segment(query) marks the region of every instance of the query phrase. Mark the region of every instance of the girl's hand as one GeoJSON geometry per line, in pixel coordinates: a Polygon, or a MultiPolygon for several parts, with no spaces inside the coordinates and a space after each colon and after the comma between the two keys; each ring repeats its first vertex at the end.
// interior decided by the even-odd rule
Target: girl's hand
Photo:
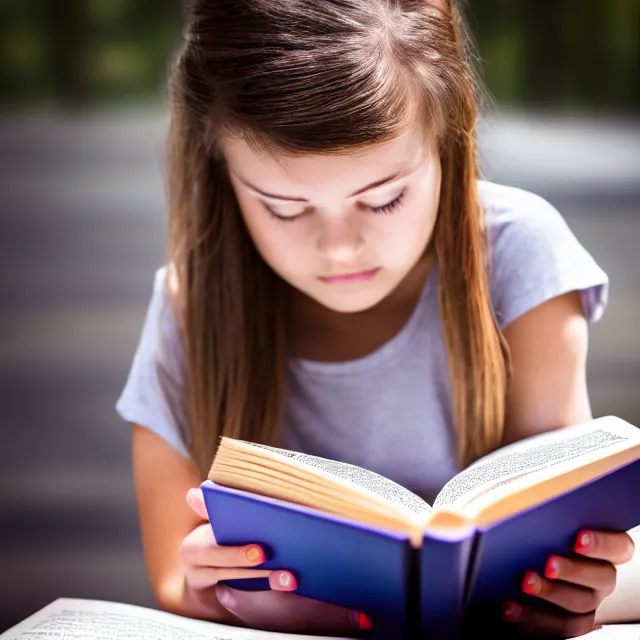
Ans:
{"type": "Polygon", "coordinates": [[[186,586],[193,596],[211,612],[208,618],[238,624],[252,628],[285,632],[333,635],[355,635],[359,630],[371,628],[371,623],[364,614],[292,594],[297,587],[296,578],[286,570],[262,570],[258,568],[265,560],[264,552],[258,545],[252,544],[240,547],[218,546],[215,541],[201,489],[190,489],[187,495],[187,504],[206,522],[195,529],[183,540],[181,551],[182,560],[186,566],[186,586]],[[217,583],[225,580],[268,577],[272,591],[250,592],[235,590],[217,583]],[[225,615],[219,615],[220,606],[224,608],[225,615]]]}
{"type": "Polygon", "coordinates": [[[503,610],[503,619],[518,626],[518,632],[534,635],[550,635],[564,637],[576,637],[594,630],[596,610],[605,598],[613,592],[616,584],[616,565],[628,562],[634,555],[634,542],[627,533],[582,531],[577,537],[573,550],[582,558],[553,556],[548,559],[543,577],[532,571],[525,573],[522,585],[523,592],[540,598],[557,606],[557,610],[524,606],[511,602],[506,603],[503,610]]]}

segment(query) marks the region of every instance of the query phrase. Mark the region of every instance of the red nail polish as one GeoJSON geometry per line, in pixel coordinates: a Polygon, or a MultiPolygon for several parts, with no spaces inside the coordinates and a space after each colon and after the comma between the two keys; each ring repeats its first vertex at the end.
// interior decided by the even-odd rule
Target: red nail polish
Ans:
{"type": "Polygon", "coordinates": [[[589,550],[592,546],[594,537],[592,532],[588,531],[582,531],[578,536],[576,541],[574,547],[575,552],[579,553],[583,553],[589,550]]]}
{"type": "Polygon", "coordinates": [[[298,588],[298,584],[296,579],[294,575],[287,571],[277,571],[272,574],[272,578],[277,585],[278,590],[283,591],[294,591],[298,588]]]}
{"type": "Polygon", "coordinates": [[[255,565],[265,563],[266,559],[264,552],[260,546],[253,544],[255,545],[250,545],[245,548],[245,556],[249,562],[255,565]]]}
{"type": "Polygon", "coordinates": [[[371,630],[373,627],[371,619],[365,614],[357,611],[352,611],[350,614],[351,622],[352,626],[362,630],[371,630]]]}
{"type": "Polygon", "coordinates": [[[515,622],[520,619],[522,612],[522,607],[514,602],[507,602],[503,607],[502,616],[504,621],[509,622],[515,622]]]}
{"type": "Polygon", "coordinates": [[[551,556],[548,560],[545,567],[544,576],[549,579],[555,579],[559,576],[560,565],[559,560],[556,556],[551,556]]]}
{"type": "Polygon", "coordinates": [[[542,586],[541,578],[536,572],[529,571],[525,575],[523,579],[522,586],[522,591],[527,594],[536,596],[540,594],[542,586]]]}

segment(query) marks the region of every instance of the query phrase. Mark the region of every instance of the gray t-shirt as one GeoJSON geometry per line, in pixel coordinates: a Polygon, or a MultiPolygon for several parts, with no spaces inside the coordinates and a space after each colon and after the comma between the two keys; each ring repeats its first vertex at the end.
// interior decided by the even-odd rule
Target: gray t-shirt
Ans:
{"type": "MultiPolygon", "coordinates": [[[[291,358],[289,365],[289,393],[283,447],[363,466],[399,483],[431,502],[444,484],[460,470],[456,462],[448,368],[437,302],[437,264],[430,274],[411,317],[396,336],[368,356],[347,362],[325,363],[291,358]]],[[[607,302],[608,278],[569,229],[561,215],[542,198],[518,189],[481,181],[478,188],[486,216],[492,266],[490,276],[492,304],[501,328],[519,316],[547,300],[570,291],[580,291],[585,314],[590,323],[599,319],[607,302]]],[[[182,349],[167,291],[166,267],[156,273],[153,293],[131,371],[116,408],[122,419],[150,429],[187,457],[184,435],[188,428],[184,421],[181,377],[182,349]]]]}

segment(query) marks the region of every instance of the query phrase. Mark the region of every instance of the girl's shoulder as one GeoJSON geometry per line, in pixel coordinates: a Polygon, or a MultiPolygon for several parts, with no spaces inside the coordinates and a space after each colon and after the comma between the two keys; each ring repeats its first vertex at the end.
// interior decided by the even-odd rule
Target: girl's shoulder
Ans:
{"type": "Polygon", "coordinates": [[[150,429],[187,457],[184,397],[184,353],[182,336],[178,318],[179,293],[176,286],[176,279],[171,264],[159,268],[155,271],[152,290],[138,342],[124,388],[116,404],[116,410],[124,420],[150,429]]]}
{"type": "Polygon", "coordinates": [[[493,304],[499,324],[503,327],[530,309],[552,298],[571,291],[581,292],[585,315],[590,322],[596,322],[601,316],[607,303],[609,278],[587,249],[575,235],[560,212],[544,198],[525,190],[480,180],[478,187],[486,224],[489,261],[489,277],[493,304]]]}

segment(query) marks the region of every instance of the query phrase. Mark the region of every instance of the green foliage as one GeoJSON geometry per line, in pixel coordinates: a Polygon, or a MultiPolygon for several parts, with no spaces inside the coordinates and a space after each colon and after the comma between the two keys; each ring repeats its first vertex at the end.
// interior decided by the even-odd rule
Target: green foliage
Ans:
{"type": "Polygon", "coordinates": [[[465,5],[469,23],[475,35],[477,45],[484,63],[485,82],[498,101],[509,104],[559,108],[585,108],[591,110],[640,111],[640,2],[636,0],[467,0],[465,5]]]}
{"type": "Polygon", "coordinates": [[[156,100],[163,94],[169,55],[179,40],[182,16],[181,0],[63,0],[4,0],[0,7],[0,99],[5,106],[39,103],[67,105],[156,100]]]}
{"type": "MultiPolygon", "coordinates": [[[[166,75],[169,58],[179,39],[182,22],[182,0],[1,0],[0,7],[0,105],[17,107],[27,104],[77,105],[158,101],[166,94],[166,75]]],[[[486,84],[496,100],[502,104],[640,111],[640,2],[636,0],[466,0],[465,8],[480,57],[486,84]]]]}

